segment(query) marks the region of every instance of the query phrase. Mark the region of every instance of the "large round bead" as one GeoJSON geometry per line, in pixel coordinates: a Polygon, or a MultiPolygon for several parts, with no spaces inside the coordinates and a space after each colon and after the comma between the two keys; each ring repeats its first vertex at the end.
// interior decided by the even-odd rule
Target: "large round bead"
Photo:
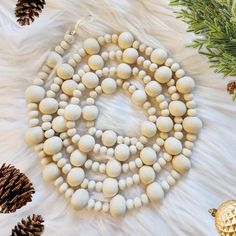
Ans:
{"type": "Polygon", "coordinates": [[[118,38],[118,43],[119,47],[122,47],[120,48],[125,49],[131,47],[133,43],[134,39],[133,35],[129,32],[124,32],[120,34],[118,38]]]}
{"type": "Polygon", "coordinates": [[[156,134],[157,130],[156,126],[153,122],[149,121],[144,121],[141,126],[141,134],[145,136],[146,137],[150,138],[154,136],[156,134]]]}
{"type": "Polygon", "coordinates": [[[203,125],[202,126],[202,121],[197,117],[186,117],[183,121],[183,127],[186,132],[196,134],[199,132],[203,125]]]}
{"type": "Polygon", "coordinates": [[[112,93],[116,92],[117,88],[117,85],[115,80],[111,78],[107,78],[103,80],[101,84],[102,91],[106,94],[114,94],[112,93]]]}
{"type": "Polygon", "coordinates": [[[156,176],[154,171],[152,167],[148,166],[142,166],[139,170],[139,174],[141,182],[146,185],[152,183],[155,179],[156,176]]]}
{"type": "Polygon", "coordinates": [[[52,122],[52,126],[53,130],[59,133],[64,132],[65,132],[67,128],[66,127],[66,121],[64,117],[62,116],[58,116],[54,118],[52,122]]]}
{"type": "Polygon", "coordinates": [[[145,92],[142,90],[137,90],[135,91],[134,91],[131,97],[132,100],[134,104],[138,106],[142,106],[147,100],[147,96],[145,92]]]}
{"type": "Polygon", "coordinates": [[[52,114],[56,112],[58,108],[58,103],[56,99],[52,98],[45,98],[40,102],[39,107],[39,109],[42,113],[47,114],[52,114]]]}
{"type": "Polygon", "coordinates": [[[152,62],[157,64],[160,65],[164,64],[164,62],[165,62],[167,58],[167,54],[163,49],[159,48],[157,49],[155,49],[151,54],[150,58],[152,62]]]}
{"type": "Polygon", "coordinates": [[[195,84],[194,80],[190,77],[188,77],[186,76],[181,78],[177,81],[176,86],[177,89],[180,93],[184,94],[191,93],[195,86],[195,84]]]}
{"type": "Polygon", "coordinates": [[[104,192],[105,197],[111,197],[115,196],[118,192],[119,188],[118,187],[118,183],[116,179],[112,178],[106,178],[103,182],[102,188],[103,194],[104,192]]]}
{"type": "Polygon", "coordinates": [[[127,79],[131,77],[132,70],[130,66],[129,65],[125,63],[122,63],[118,65],[117,70],[117,76],[121,79],[127,79]]]}
{"type": "Polygon", "coordinates": [[[156,182],[153,183],[147,186],[146,192],[148,197],[151,200],[149,201],[156,202],[162,200],[164,197],[164,192],[160,184],[156,182]]]}
{"type": "Polygon", "coordinates": [[[44,133],[41,127],[37,126],[39,127],[35,127],[29,128],[26,134],[26,142],[31,145],[35,145],[41,143],[43,141],[44,137],[44,133]]]}
{"type": "Polygon", "coordinates": [[[159,67],[156,71],[154,75],[154,77],[158,82],[163,83],[167,83],[172,77],[172,72],[170,68],[165,66],[160,66],[162,67],[159,67]]]}
{"type": "Polygon", "coordinates": [[[95,139],[90,135],[85,135],[81,137],[78,144],[79,149],[83,152],[87,153],[93,150],[95,143],[95,139]]]}
{"type": "Polygon", "coordinates": [[[54,52],[50,52],[48,58],[46,62],[47,66],[51,67],[49,68],[54,68],[61,60],[62,59],[61,55],[57,54],[59,53],[54,52]]]}
{"type": "Polygon", "coordinates": [[[104,62],[101,56],[99,55],[92,55],[94,56],[90,56],[88,60],[88,64],[91,69],[96,71],[97,70],[102,69],[104,66],[104,62]]]}
{"type": "Polygon", "coordinates": [[[121,163],[119,161],[115,160],[109,160],[106,165],[106,171],[107,175],[114,178],[117,177],[121,174],[121,163]]]}
{"type": "Polygon", "coordinates": [[[45,92],[44,88],[43,88],[39,86],[33,85],[29,87],[28,87],[25,92],[25,97],[28,102],[36,102],[36,103],[41,101],[44,97],[45,96],[45,92]]]}
{"type": "Polygon", "coordinates": [[[83,209],[87,204],[89,200],[89,194],[87,190],[83,189],[78,189],[77,192],[76,190],[72,196],[71,200],[71,204],[74,209],[79,210],[83,209]]]}
{"type": "Polygon", "coordinates": [[[173,101],[171,102],[170,102],[169,106],[169,110],[171,114],[172,115],[178,117],[179,117],[183,116],[186,112],[187,110],[185,104],[181,101],[173,101]]]}
{"type": "Polygon", "coordinates": [[[85,163],[87,159],[87,155],[86,154],[79,151],[80,150],[76,150],[72,152],[70,156],[70,161],[72,165],[77,167],[81,166],[85,163]]]}
{"type": "Polygon", "coordinates": [[[64,81],[61,87],[63,92],[68,95],[71,96],[73,95],[73,91],[76,90],[76,89],[78,85],[74,80],[68,80],[64,81]]]}
{"type": "Polygon", "coordinates": [[[78,105],[72,104],[68,104],[70,105],[67,105],[64,111],[64,116],[66,120],[75,121],[79,119],[81,115],[81,109],[78,105]]]}
{"type": "Polygon", "coordinates": [[[45,153],[49,155],[53,155],[59,153],[61,150],[63,145],[62,142],[61,138],[60,138],[56,136],[52,137],[48,139],[44,142],[44,144],[43,148],[45,153]]]}
{"type": "Polygon", "coordinates": [[[169,117],[160,116],[160,118],[159,116],[156,122],[156,125],[159,131],[162,132],[170,132],[173,128],[173,122],[171,118],[169,117]]]}
{"type": "Polygon", "coordinates": [[[83,118],[88,121],[92,121],[96,119],[98,115],[99,112],[97,106],[93,105],[89,105],[84,107],[83,106],[82,112],[83,118]]]}
{"type": "Polygon", "coordinates": [[[58,167],[55,163],[50,163],[46,165],[43,170],[43,177],[45,181],[53,181],[57,179],[60,175],[60,171],[58,167]]]}
{"type": "Polygon", "coordinates": [[[186,157],[184,155],[180,154],[180,155],[174,157],[172,161],[172,165],[175,170],[182,174],[186,173],[191,168],[191,164],[190,160],[186,157]]]}
{"type": "Polygon", "coordinates": [[[66,80],[72,78],[73,74],[74,74],[74,70],[73,67],[68,64],[62,64],[58,66],[57,71],[57,75],[64,80],[66,80]]]}
{"type": "Polygon", "coordinates": [[[182,150],[182,146],[181,142],[177,139],[173,137],[170,137],[166,139],[164,145],[165,149],[169,154],[174,155],[178,155],[182,150]]]}
{"type": "Polygon", "coordinates": [[[100,49],[100,46],[98,42],[95,38],[89,38],[85,40],[83,44],[84,48],[87,53],[91,55],[99,53],[100,49]]]}
{"type": "Polygon", "coordinates": [[[92,89],[96,87],[98,85],[99,81],[98,77],[95,73],[91,72],[89,72],[85,73],[82,77],[82,82],[87,88],[92,89]]]}
{"type": "Polygon", "coordinates": [[[111,199],[110,204],[110,212],[113,217],[120,217],[125,215],[126,211],[126,201],[124,197],[121,195],[119,194],[115,196],[111,199]]]}
{"type": "Polygon", "coordinates": [[[149,147],[145,147],[140,153],[140,157],[142,161],[145,165],[153,165],[157,160],[157,155],[155,150],[149,147]]]}
{"type": "Polygon", "coordinates": [[[75,187],[79,186],[81,184],[84,179],[85,175],[84,170],[81,168],[72,168],[68,174],[67,177],[67,181],[70,186],[75,187]]]}
{"type": "Polygon", "coordinates": [[[126,161],[130,156],[130,151],[128,146],[124,144],[120,144],[116,146],[115,151],[115,156],[117,160],[122,161],[126,161]]]}
{"type": "Polygon", "coordinates": [[[138,56],[139,56],[138,51],[134,48],[127,48],[123,53],[123,60],[125,63],[132,64],[136,63],[138,56]]]}
{"type": "Polygon", "coordinates": [[[102,135],[102,136],[101,140],[104,145],[108,147],[112,147],[114,144],[115,146],[115,144],[117,140],[117,135],[114,131],[110,130],[105,131],[102,135]]]}
{"type": "Polygon", "coordinates": [[[158,82],[154,81],[150,81],[145,87],[145,92],[151,97],[156,97],[161,94],[162,90],[162,87],[158,82]]]}

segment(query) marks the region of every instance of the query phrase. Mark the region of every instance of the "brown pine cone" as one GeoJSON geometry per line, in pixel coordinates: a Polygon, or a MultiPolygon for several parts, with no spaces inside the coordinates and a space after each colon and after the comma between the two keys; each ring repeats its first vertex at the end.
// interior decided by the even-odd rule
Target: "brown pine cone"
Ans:
{"type": "Polygon", "coordinates": [[[43,9],[45,4],[45,0],[18,0],[17,4],[16,5],[15,14],[18,19],[17,20],[18,23],[23,26],[24,25],[30,25],[35,19],[35,17],[39,17],[39,13],[41,13],[42,9],[43,9]]]}
{"type": "Polygon", "coordinates": [[[43,231],[44,231],[44,227],[43,223],[44,221],[41,215],[37,215],[33,214],[32,216],[28,216],[27,219],[22,219],[22,221],[17,224],[12,231],[12,232],[11,236],[38,236],[42,235],[43,231]]]}
{"type": "Polygon", "coordinates": [[[14,166],[3,164],[0,169],[0,213],[11,213],[22,207],[28,203],[26,202],[30,202],[32,198],[32,194],[35,192],[31,182],[29,180],[26,175],[20,172],[20,170],[16,169],[14,166]]]}
{"type": "Polygon", "coordinates": [[[236,81],[231,81],[233,82],[228,83],[227,88],[228,93],[230,94],[234,94],[234,90],[236,89],[236,81]]]}

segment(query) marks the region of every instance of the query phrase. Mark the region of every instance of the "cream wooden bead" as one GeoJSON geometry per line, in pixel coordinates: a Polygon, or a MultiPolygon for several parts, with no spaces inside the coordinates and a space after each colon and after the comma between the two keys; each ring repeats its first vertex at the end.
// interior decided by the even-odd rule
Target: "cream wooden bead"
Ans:
{"type": "Polygon", "coordinates": [[[82,113],[83,117],[86,121],[92,121],[96,119],[97,117],[99,112],[97,106],[93,105],[89,105],[91,106],[87,106],[83,107],[82,113]]]}
{"type": "Polygon", "coordinates": [[[47,139],[44,143],[44,152],[49,155],[53,155],[61,151],[62,147],[62,141],[59,137],[55,136],[54,137],[47,139]]]}
{"type": "Polygon", "coordinates": [[[145,165],[153,165],[157,160],[157,155],[154,149],[153,149],[149,147],[145,147],[140,153],[140,157],[142,161],[145,165]]]}
{"type": "Polygon", "coordinates": [[[61,55],[56,52],[50,52],[46,62],[47,66],[51,67],[49,68],[54,68],[62,59],[61,55]]]}
{"type": "Polygon", "coordinates": [[[67,181],[70,186],[75,187],[80,185],[84,179],[85,175],[84,170],[82,168],[76,167],[78,168],[72,168],[68,174],[67,177],[67,181]]]}
{"type": "Polygon", "coordinates": [[[45,181],[53,181],[57,179],[60,175],[60,171],[56,164],[54,163],[50,163],[46,165],[43,170],[43,177],[45,181]]]}
{"type": "Polygon", "coordinates": [[[174,157],[172,161],[172,165],[175,170],[182,174],[186,173],[191,167],[191,163],[189,159],[183,155],[179,155],[175,157],[174,157]]]}
{"type": "Polygon", "coordinates": [[[124,80],[130,78],[131,76],[132,71],[131,67],[127,64],[126,63],[122,63],[118,65],[117,70],[117,75],[119,78],[124,80]]]}
{"type": "Polygon", "coordinates": [[[86,154],[79,151],[80,150],[76,150],[72,152],[70,156],[70,161],[72,165],[78,167],[84,165],[84,163],[85,163],[87,159],[87,155],[86,154]]]}
{"type": "Polygon", "coordinates": [[[183,116],[186,112],[187,110],[185,104],[181,101],[174,101],[170,102],[169,106],[169,110],[172,115],[178,117],[179,117],[183,116]]]}
{"type": "Polygon", "coordinates": [[[65,80],[72,78],[73,74],[74,74],[74,70],[73,67],[68,64],[62,64],[58,66],[57,71],[57,75],[61,78],[65,80]]]}
{"type": "Polygon", "coordinates": [[[167,152],[168,153],[172,155],[178,155],[182,150],[182,143],[177,139],[173,137],[170,137],[166,139],[164,145],[165,149],[167,152]]]}
{"type": "Polygon", "coordinates": [[[150,81],[145,87],[145,91],[149,96],[154,97],[155,97],[161,94],[162,90],[162,87],[158,82],[154,81],[150,81]]]}
{"type": "Polygon", "coordinates": [[[134,201],[132,199],[128,199],[126,202],[127,209],[130,210],[134,208],[134,201]]]}
{"type": "Polygon", "coordinates": [[[100,46],[98,42],[95,38],[89,38],[85,40],[83,44],[83,46],[86,52],[90,55],[96,54],[99,53],[100,49],[100,46]]]}
{"type": "Polygon", "coordinates": [[[52,98],[45,98],[40,102],[39,107],[39,109],[42,113],[47,114],[52,114],[56,112],[58,108],[58,103],[56,99],[52,98]]]}
{"type": "Polygon", "coordinates": [[[156,71],[154,75],[154,78],[159,82],[163,84],[163,83],[167,83],[172,77],[172,72],[169,67],[164,66],[160,66],[162,67],[159,67],[156,71]]]}
{"type": "Polygon", "coordinates": [[[114,131],[108,130],[106,131],[102,134],[102,136],[101,140],[104,145],[108,147],[112,147],[114,144],[115,146],[115,144],[117,140],[117,135],[114,131]]]}
{"type": "Polygon", "coordinates": [[[147,100],[147,96],[145,92],[142,90],[137,90],[132,94],[131,98],[134,104],[138,106],[142,106],[147,100]]]}
{"type": "Polygon", "coordinates": [[[151,53],[151,57],[150,57],[152,62],[157,64],[160,65],[164,64],[164,62],[165,62],[167,58],[167,54],[164,50],[159,48],[160,49],[156,49],[151,53]]]}
{"type": "Polygon", "coordinates": [[[125,49],[131,47],[134,41],[133,35],[129,32],[124,32],[120,34],[118,38],[118,43],[119,47],[122,47],[120,48],[125,49]]]}
{"type": "Polygon", "coordinates": [[[162,200],[164,197],[164,192],[160,184],[156,182],[154,182],[147,186],[146,192],[148,197],[151,200],[149,201],[156,202],[162,200]]]}
{"type": "Polygon", "coordinates": [[[73,80],[67,80],[63,82],[62,87],[61,87],[63,92],[68,95],[71,96],[73,96],[73,91],[76,90],[77,86],[77,83],[73,80]]]}
{"type": "Polygon", "coordinates": [[[125,215],[126,211],[126,201],[124,197],[121,195],[119,194],[115,196],[111,199],[110,204],[110,212],[113,217],[120,217],[125,215]]]}
{"type": "Polygon", "coordinates": [[[29,87],[28,87],[25,92],[25,97],[28,102],[36,102],[36,103],[41,101],[44,98],[45,94],[45,89],[39,86],[33,85],[29,87]]]}
{"type": "Polygon", "coordinates": [[[83,189],[78,189],[80,190],[75,191],[73,195],[72,196],[71,200],[71,204],[74,209],[79,210],[83,209],[88,204],[89,198],[89,194],[87,190],[83,189]]]}
{"type": "Polygon", "coordinates": [[[119,176],[121,173],[121,165],[119,161],[115,160],[109,160],[107,163],[106,167],[106,171],[107,175],[114,178],[119,176]]]}
{"type": "Polygon", "coordinates": [[[130,156],[130,151],[128,146],[124,144],[120,144],[116,146],[115,151],[115,156],[117,160],[122,161],[126,161],[130,156]]]}
{"type": "Polygon", "coordinates": [[[134,48],[127,48],[123,53],[123,60],[125,63],[132,64],[136,63],[136,61],[139,55],[138,56],[138,51],[134,48]]]}
{"type": "Polygon", "coordinates": [[[44,134],[42,128],[38,126],[36,127],[29,128],[27,132],[26,133],[26,142],[31,145],[35,145],[40,143],[42,142],[44,138],[44,134]]]}
{"type": "Polygon", "coordinates": [[[194,90],[195,84],[194,80],[190,77],[189,77],[186,76],[181,78],[177,81],[176,86],[178,91],[183,94],[187,94],[191,92],[192,92],[193,88],[194,90]]]}
{"type": "Polygon", "coordinates": [[[106,178],[103,182],[102,188],[103,194],[104,192],[105,197],[111,197],[115,196],[118,192],[119,188],[118,187],[118,183],[116,179],[112,178],[106,178]]]}
{"type": "Polygon", "coordinates": [[[173,122],[171,118],[170,117],[166,117],[160,116],[157,118],[156,125],[159,131],[164,132],[170,132],[173,128],[173,122]]]}
{"type": "Polygon", "coordinates": [[[112,93],[116,92],[117,88],[117,85],[114,79],[110,78],[107,78],[103,80],[101,84],[102,91],[106,94],[114,94],[112,93]]]}
{"type": "Polygon", "coordinates": [[[156,176],[154,171],[152,167],[148,166],[142,166],[139,170],[139,174],[141,182],[146,185],[152,183],[155,179],[156,176]]]}
{"type": "Polygon", "coordinates": [[[200,130],[202,128],[202,124],[201,120],[197,117],[186,117],[183,121],[183,127],[185,131],[193,134],[197,134],[200,130]]]}
{"type": "Polygon", "coordinates": [[[75,121],[79,119],[81,115],[81,109],[78,105],[70,104],[65,108],[64,115],[65,119],[71,121],[75,121]]]}
{"type": "Polygon", "coordinates": [[[94,138],[90,135],[85,135],[81,137],[78,144],[80,150],[83,152],[87,153],[93,150],[95,143],[95,142],[94,138]]]}
{"type": "Polygon", "coordinates": [[[87,88],[92,89],[96,87],[98,85],[99,81],[99,80],[96,74],[92,72],[89,72],[85,73],[82,77],[82,82],[87,88]]]}
{"type": "Polygon", "coordinates": [[[141,126],[141,134],[145,136],[146,137],[150,138],[154,136],[156,134],[157,130],[156,125],[153,123],[149,121],[144,121],[141,126]]]}
{"type": "Polygon", "coordinates": [[[104,66],[104,62],[101,56],[97,55],[92,55],[94,56],[90,56],[88,60],[88,64],[91,69],[94,70],[98,70],[103,68],[104,66]]]}

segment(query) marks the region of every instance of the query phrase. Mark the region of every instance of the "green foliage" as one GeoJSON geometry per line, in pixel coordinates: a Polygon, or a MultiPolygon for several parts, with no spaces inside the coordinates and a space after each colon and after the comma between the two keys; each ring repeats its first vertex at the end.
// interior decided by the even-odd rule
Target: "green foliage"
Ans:
{"type": "Polygon", "coordinates": [[[191,46],[198,49],[200,53],[208,57],[210,62],[210,66],[215,68],[215,72],[222,73],[226,76],[236,76],[236,23],[236,0],[171,0],[171,6],[181,6],[181,8],[178,12],[178,18],[180,18],[189,25],[188,30],[190,32],[194,32],[197,36],[193,41],[191,46]]]}

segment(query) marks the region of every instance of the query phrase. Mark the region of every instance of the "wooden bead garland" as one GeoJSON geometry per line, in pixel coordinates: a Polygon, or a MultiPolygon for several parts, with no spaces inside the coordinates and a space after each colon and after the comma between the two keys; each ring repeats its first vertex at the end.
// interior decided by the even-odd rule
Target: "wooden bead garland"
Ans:
{"type": "Polygon", "coordinates": [[[122,216],[129,210],[140,207],[150,202],[157,202],[163,199],[167,191],[175,184],[182,174],[186,173],[191,168],[190,155],[197,135],[202,127],[202,122],[196,115],[196,104],[191,93],[195,86],[194,80],[186,75],[180,66],[171,59],[163,49],[154,49],[138,42],[130,32],[124,32],[119,35],[115,34],[85,39],[83,47],[75,51],[66,63],[62,63],[63,56],[74,41],[75,32],[65,34],[64,41],[50,53],[37,78],[24,94],[28,102],[29,120],[29,129],[26,134],[26,140],[30,145],[34,145],[43,166],[43,176],[46,181],[53,181],[59,189],[70,201],[73,208],[79,210],[85,208],[103,212],[109,212],[113,216],[122,216]],[[144,108],[148,119],[141,124],[139,137],[124,137],[111,130],[100,130],[95,127],[95,122],[99,115],[99,109],[95,102],[100,94],[112,95],[119,89],[123,89],[129,94],[134,105],[144,108]],[[133,198],[126,199],[122,194],[122,190],[142,183],[147,192],[133,198]],[[164,181],[158,180],[158,175],[167,164],[172,168],[164,181]],[[91,158],[91,154],[103,154],[109,157],[106,163],[95,161],[91,158]],[[56,75],[47,91],[43,85],[55,67],[56,75]],[[86,173],[90,170],[95,173],[104,175],[100,182],[88,178],[86,173]],[[87,129],[87,134],[80,134],[77,127],[78,122],[85,122],[87,129]],[[120,49],[113,51],[103,51],[104,44],[116,44],[120,49]],[[98,200],[91,198],[91,190],[103,194],[104,200],[98,200]],[[143,83],[143,89],[138,88],[132,83],[132,79],[137,79],[143,83]],[[118,61],[117,67],[105,67],[109,60],[118,61]],[[81,62],[88,63],[81,69],[76,69],[81,62]],[[122,177],[122,173],[128,173],[133,172],[127,177],[122,177]],[[88,92],[88,99],[83,97],[84,91],[88,92]],[[150,144],[149,139],[156,141],[150,144]]]}

